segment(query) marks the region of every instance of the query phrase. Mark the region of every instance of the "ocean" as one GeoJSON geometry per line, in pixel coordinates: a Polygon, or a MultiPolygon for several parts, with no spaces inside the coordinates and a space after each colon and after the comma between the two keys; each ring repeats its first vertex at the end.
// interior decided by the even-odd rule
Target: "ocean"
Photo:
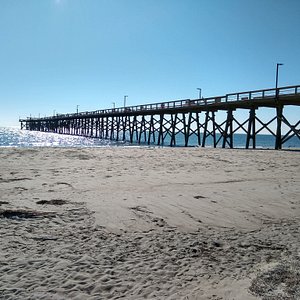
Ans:
{"type": "Polygon", "coordinates": [[[52,133],[39,132],[23,130],[12,128],[8,128],[0,127],[0,147],[38,147],[100,147],[119,146],[130,145],[125,142],[118,142],[107,140],[102,140],[93,138],[89,138],[77,136],[64,135],[52,133]]]}
{"type": "MultiPolygon", "coordinates": [[[[128,142],[107,140],[95,138],[89,138],[83,137],[40,132],[29,131],[12,128],[8,128],[0,127],[0,147],[112,147],[133,146],[137,146],[137,144],[131,144],[128,142]]],[[[264,134],[259,134],[256,139],[256,147],[263,149],[274,149],[275,141],[275,136],[264,134]]],[[[245,148],[246,134],[234,134],[234,148],[245,148]]],[[[297,137],[293,137],[284,144],[282,148],[289,149],[300,149],[300,139],[297,137]]],[[[196,135],[191,135],[189,142],[189,146],[197,146],[197,139],[196,135]]],[[[178,134],[177,142],[177,146],[184,146],[184,137],[179,135],[178,134]]],[[[212,147],[213,145],[212,137],[207,137],[206,147],[212,147]]],[[[165,146],[169,146],[169,138],[167,137],[165,141],[165,146]]],[[[139,146],[149,146],[147,145],[143,144],[139,146]]],[[[222,145],[219,142],[219,147],[222,145]]]]}

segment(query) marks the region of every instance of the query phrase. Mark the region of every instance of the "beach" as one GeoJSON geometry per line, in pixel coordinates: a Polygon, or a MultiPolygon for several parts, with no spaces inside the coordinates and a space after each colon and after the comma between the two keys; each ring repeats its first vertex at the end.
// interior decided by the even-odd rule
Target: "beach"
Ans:
{"type": "Polygon", "coordinates": [[[192,148],[117,147],[86,148],[0,148],[0,299],[225,299],[300,299],[300,269],[299,265],[300,247],[299,221],[300,217],[300,151],[288,151],[192,148]]]}

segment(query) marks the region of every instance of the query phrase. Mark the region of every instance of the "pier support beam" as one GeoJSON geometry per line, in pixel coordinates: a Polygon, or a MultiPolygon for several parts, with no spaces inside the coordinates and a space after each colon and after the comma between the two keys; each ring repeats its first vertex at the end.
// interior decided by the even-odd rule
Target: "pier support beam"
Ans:
{"type": "Polygon", "coordinates": [[[202,147],[205,147],[206,142],[206,138],[209,136],[211,136],[213,140],[213,145],[215,149],[217,145],[216,136],[216,127],[215,116],[215,112],[213,111],[207,111],[206,113],[204,126],[204,130],[202,142],[202,147]],[[208,129],[209,122],[213,123],[212,124],[212,129],[210,132],[208,129]],[[211,112],[211,117],[210,115],[211,112]]]}
{"type": "Polygon", "coordinates": [[[151,115],[149,127],[148,137],[148,141],[147,142],[149,146],[151,142],[151,135],[152,137],[152,142],[155,143],[155,132],[154,117],[155,116],[151,115]]]}
{"type": "Polygon", "coordinates": [[[256,138],[255,125],[255,121],[256,115],[255,108],[252,108],[249,113],[248,127],[246,141],[246,149],[248,149],[250,144],[250,140],[252,139],[252,148],[255,149],[256,147],[256,138]]]}
{"type": "Polygon", "coordinates": [[[163,126],[164,114],[160,114],[159,129],[158,141],[157,145],[163,145],[163,140],[164,142],[163,135],[163,126]]]}
{"type": "Polygon", "coordinates": [[[282,149],[282,143],[281,130],[282,122],[283,110],[283,106],[277,106],[276,109],[276,116],[277,124],[276,137],[275,148],[276,150],[281,149],[282,149]]]}
{"type": "Polygon", "coordinates": [[[226,143],[228,143],[229,147],[232,148],[233,148],[233,115],[232,110],[228,110],[227,113],[227,118],[225,126],[225,128],[223,136],[223,141],[222,148],[224,148],[226,147],[226,143]],[[228,140],[229,138],[229,142],[228,140]]]}

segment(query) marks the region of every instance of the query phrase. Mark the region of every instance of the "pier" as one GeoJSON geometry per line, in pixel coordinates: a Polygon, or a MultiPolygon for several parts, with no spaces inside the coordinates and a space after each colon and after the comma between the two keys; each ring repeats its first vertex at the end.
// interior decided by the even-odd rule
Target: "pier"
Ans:
{"type": "Polygon", "coordinates": [[[35,117],[20,119],[21,129],[89,137],[119,141],[127,141],[131,143],[174,146],[178,145],[179,136],[183,137],[183,146],[190,146],[191,136],[196,137],[198,146],[206,147],[208,138],[213,140],[212,147],[234,148],[234,136],[239,133],[246,133],[245,148],[256,148],[256,137],[263,131],[274,136],[274,149],[280,149],[289,140],[295,137],[300,140],[300,117],[293,123],[285,113],[285,106],[300,106],[300,85],[258,90],[227,94],[223,96],[195,99],[188,99],[108,109],[66,114],[57,114],[53,116],[35,118],[35,117]],[[272,110],[272,117],[266,121],[258,116],[257,112],[268,108],[272,110]],[[247,111],[247,117],[242,119],[236,117],[239,111],[247,111]],[[218,114],[222,114],[223,118],[220,122],[218,114]]]}

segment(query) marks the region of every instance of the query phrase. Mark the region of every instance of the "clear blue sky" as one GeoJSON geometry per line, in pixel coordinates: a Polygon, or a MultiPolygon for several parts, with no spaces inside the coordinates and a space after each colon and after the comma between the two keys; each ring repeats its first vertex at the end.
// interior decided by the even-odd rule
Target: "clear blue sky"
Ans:
{"type": "MultiPolygon", "coordinates": [[[[81,111],[112,107],[112,101],[118,106],[123,106],[123,96],[128,94],[127,104],[131,105],[177,99],[196,98],[198,94],[197,87],[201,87],[203,96],[213,96],[239,91],[274,87],[276,62],[285,63],[280,69],[279,86],[300,84],[300,0],[294,0],[32,0],[0,0],[0,126],[18,125],[18,118],[27,116],[52,115],[54,110],[59,113],[75,112],[78,104],[81,111]]],[[[299,120],[299,115],[294,114],[294,118],[299,120]]]]}

